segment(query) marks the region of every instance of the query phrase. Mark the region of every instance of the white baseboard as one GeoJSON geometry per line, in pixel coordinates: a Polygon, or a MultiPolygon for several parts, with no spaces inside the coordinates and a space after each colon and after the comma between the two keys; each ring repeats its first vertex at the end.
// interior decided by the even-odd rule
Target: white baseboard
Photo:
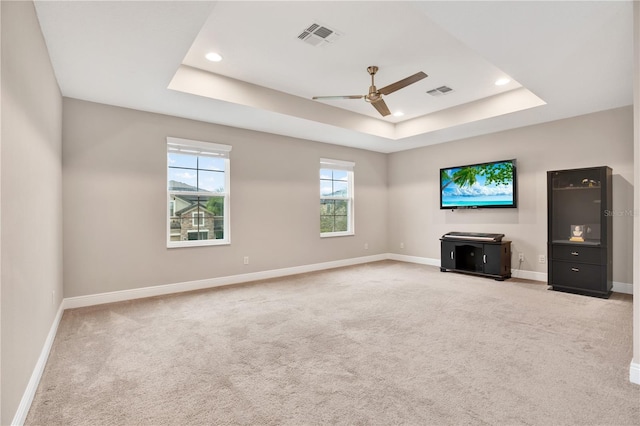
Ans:
{"type": "Polygon", "coordinates": [[[217,287],[279,277],[360,264],[389,259],[387,254],[375,255],[314,264],[229,276],[163,285],[126,290],[75,297],[65,298],[63,302],[64,309],[70,309],[136,299],[217,287]]]}
{"type": "MultiPolygon", "coordinates": [[[[69,309],[163,295],[188,291],[198,290],[248,282],[328,269],[384,260],[393,260],[439,267],[440,259],[411,256],[394,253],[387,253],[375,255],[327,262],[237,275],[185,282],[104,293],[66,298],[63,301],[63,309],[69,309]]],[[[547,282],[547,273],[519,270],[512,270],[512,277],[517,278],[528,279],[543,282],[547,282]]],[[[623,293],[632,294],[633,284],[613,282],[613,291],[623,293]]]]}
{"type": "Polygon", "coordinates": [[[627,283],[615,282],[615,280],[612,284],[612,290],[613,292],[629,294],[633,294],[633,284],[631,283],[627,283]]]}
{"type": "Polygon", "coordinates": [[[548,275],[547,273],[532,271],[524,270],[512,269],[511,273],[514,278],[526,279],[531,280],[543,282],[548,282],[548,275]]]}
{"type": "Polygon", "coordinates": [[[421,264],[440,267],[441,263],[440,259],[428,258],[413,256],[404,255],[393,253],[389,253],[386,257],[390,260],[402,261],[405,262],[421,264]]]}
{"type": "Polygon", "coordinates": [[[632,383],[640,385],[640,363],[636,363],[632,361],[630,365],[630,370],[629,379],[632,383]]]}
{"type": "Polygon", "coordinates": [[[10,425],[14,425],[20,426],[24,424],[39,384],[47,362],[64,310],[62,302],[57,312],[38,359],[26,388],[24,392],[17,410],[10,425]]]}

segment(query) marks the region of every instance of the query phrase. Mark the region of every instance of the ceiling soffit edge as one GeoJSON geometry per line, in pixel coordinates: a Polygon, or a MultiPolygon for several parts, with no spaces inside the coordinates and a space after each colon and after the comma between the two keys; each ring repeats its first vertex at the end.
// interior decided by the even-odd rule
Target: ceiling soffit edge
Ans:
{"type": "Polygon", "coordinates": [[[544,101],[523,87],[436,112],[395,124],[323,104],[285,93],[185,65],[181,65],[167,88],[172,90],[259,109],[321,123],[392,140],[398,140],[443,129],[544,105],[544,101]]]}

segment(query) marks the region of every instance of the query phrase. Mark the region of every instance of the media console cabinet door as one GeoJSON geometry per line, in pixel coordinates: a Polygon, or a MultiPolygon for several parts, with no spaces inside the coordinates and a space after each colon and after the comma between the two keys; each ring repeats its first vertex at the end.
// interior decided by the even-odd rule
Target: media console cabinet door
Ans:
{"type": "Polygon", "coordinates": [[[455,269],[456,265],[455,254],[455,249],[456,245],[454,242],[446,241],[441,241],[441,268],[450,269],[455,269]]]}
{"type": "Polygon", "coordinates": [[[484,273],[491,275],[503,275],[508,272],[510,272],[510,264],[506,265],[506,260],[510,258],[510,252],[509,245],[505,243],[506,244],[484,244],[484,273]]]}

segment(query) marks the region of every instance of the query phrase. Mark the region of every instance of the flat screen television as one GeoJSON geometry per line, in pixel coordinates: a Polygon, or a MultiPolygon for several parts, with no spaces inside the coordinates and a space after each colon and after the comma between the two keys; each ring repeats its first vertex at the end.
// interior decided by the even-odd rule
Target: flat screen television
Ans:
{"type": "Polygon", "coordinates": [[[513,159],[445,168],[440,169],[440,209],[446,209],[508,208],[517,208],[516,160],[513,159]]]}

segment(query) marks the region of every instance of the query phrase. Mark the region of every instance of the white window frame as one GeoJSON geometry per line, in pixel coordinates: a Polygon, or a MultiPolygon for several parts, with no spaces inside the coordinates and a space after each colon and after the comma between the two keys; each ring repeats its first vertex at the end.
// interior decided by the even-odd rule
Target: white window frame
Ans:
{"type": "MultiPolygon", "coordinates": [[[[167,154],[166,175],[165,184],[167,187],[166,239],[168,248],[229,245],[231,240],[230,231],[230,152],[232,147],[228,145],[171,137],[167,137],[167,154]],[[223,239],[199,240],[175,241],[171,241],[171,217],[175,212],[171,211],[172,203],[172,196],[188,196],[199,195],[205,197],[223,197],[224,201],[223,216],[223,239]],[[224,192],[196,191],[176,191],[168,189],[168,176],[169,170],[168,153],[179,153],[191,155],[198,155],[213,156],[225,159],[224,175],[225,187],[224,192]]],[[[204,223],[204,212],[199,219],[204,223]]],[[[197,219],[192,215],[192,221],[197,219]]],[[[196,230],[201,233],[204,230],[196,230]]],[[[196,223],[192,226],[199,226],[196,223]]]]}
{"type": "MultiPolygon", "coordinates": [[[[329,197],[323,196],[320,192],[320,201],[325,200],[334,200],[347,201],[347,231],[331,232],[320,232],[320,238],[347,236],[355,235],[355,213],[354,180],[354,173],[355,163],[350,161],[321,158],[319,170],[327,169],[347,171],[347,178],[348,197],[329,197]]],[[[319,176],[318,184],[322,185],[322,181],[319,176]]]]}

